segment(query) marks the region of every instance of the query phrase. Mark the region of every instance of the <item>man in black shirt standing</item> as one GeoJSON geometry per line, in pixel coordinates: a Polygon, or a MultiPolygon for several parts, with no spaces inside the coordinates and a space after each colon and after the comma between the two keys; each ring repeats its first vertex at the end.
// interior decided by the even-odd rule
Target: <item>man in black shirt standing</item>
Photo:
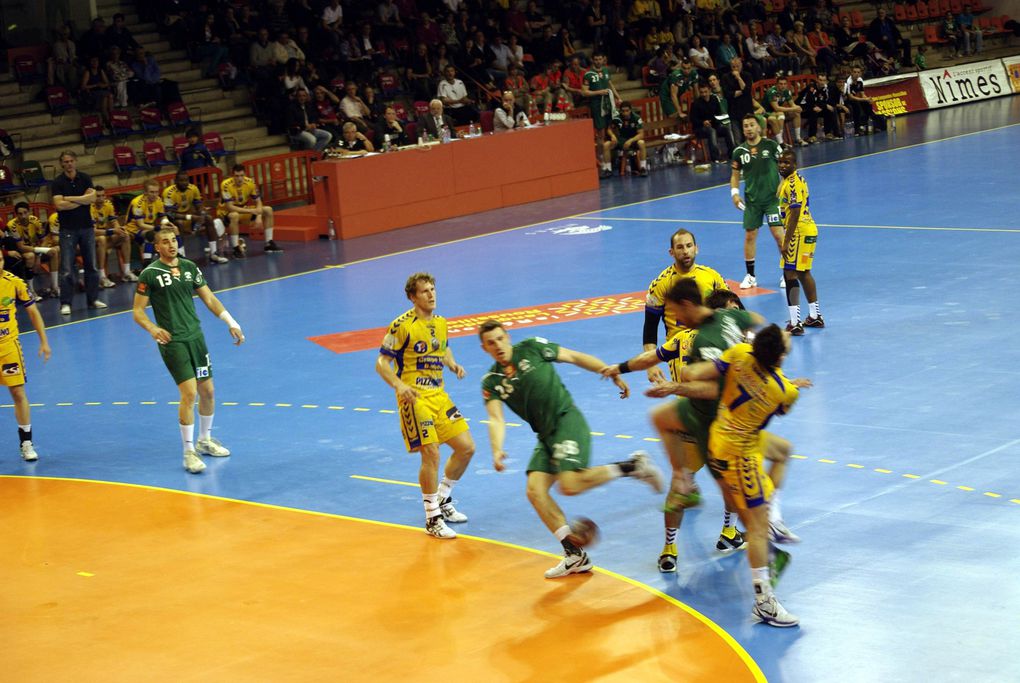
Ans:
{"type": "Polygon", "coordinates": [[[75,261],[78,249],[82,258],[85,272],[86,297],[89,308],[105,309],[108,305],[98,299],[99,275],[96,266],[96,253],[95,234],[89,206],[96,202],[96,195],[91,178],[86,174],[76,170],[77,156],[73,151],[64,151],[58,159],[64,172],[56,177],[51,186],[53,204],[57,210],[60,227],[60,245],[61,315],[70,315],[76,284],[75,261]]]}
{"type": "Polygon", "coordinates": [[[754,113],[754,104],[752,93],[753,78],[750,72],[744,68],[740,58],[736,57],[730,62],[729,69],[722,77],[721,82],[722,88],[727,101],[727,112],[730,118],[733,139],[738,145],[742,138],[742,120],[745,115],[754,113]]]}

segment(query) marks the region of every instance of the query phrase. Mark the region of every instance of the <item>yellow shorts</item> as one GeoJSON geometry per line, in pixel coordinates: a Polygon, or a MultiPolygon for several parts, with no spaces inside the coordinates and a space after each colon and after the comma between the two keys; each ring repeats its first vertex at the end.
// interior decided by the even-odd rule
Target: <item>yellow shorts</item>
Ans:
{"type": "Polygon", "coordinates": [[[817,230],[802,231],[799,226],[789,249],[784,253],[782,259],[782,269],[802,272],[811,271],[817,240],[817,230]]]}
{"type": "Polygon", "coordinates": [[[710,465],[716,477],[728,492],[732,502],[738,509],[748,509],[757,507],[766,503],[771,499],[775,487],[763,467],[763,455],[766,449],[767,435],[763,430],[750,447],[732,443],[713,432],[710,439],[710,465]]]}
{"type": "Polygon", "coordinates": [[[22,386],[26,382],[22,349],[19,342],[16,338],[14,341],[0,344],[0,377],[4,386],[11,387],[22,386]]]}
{"type": "Polygon", "coordinates": [[[443,444],[469,429],[468,424],[444,390],[432,393],[420,395],[412,405],[399,404],[401,429],[405,444],[409,452],[418,451],[424,444],[443,444]]]}

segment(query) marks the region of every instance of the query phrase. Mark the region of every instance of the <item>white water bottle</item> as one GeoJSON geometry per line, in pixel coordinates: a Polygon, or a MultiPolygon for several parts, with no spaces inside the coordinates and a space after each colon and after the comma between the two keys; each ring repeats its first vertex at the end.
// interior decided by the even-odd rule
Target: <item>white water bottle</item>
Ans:
{"type": "Polygon", "coordinates": [[[327,221],[328,239],[331,240],[336,240],[337,236],[335,226],[335,221],[330,217],[327,221]]]}
{"type": "Polygon", "coordinates": [[[388,133],[384,135],[383,152],[391,152],[391,137],[388,133]]]}

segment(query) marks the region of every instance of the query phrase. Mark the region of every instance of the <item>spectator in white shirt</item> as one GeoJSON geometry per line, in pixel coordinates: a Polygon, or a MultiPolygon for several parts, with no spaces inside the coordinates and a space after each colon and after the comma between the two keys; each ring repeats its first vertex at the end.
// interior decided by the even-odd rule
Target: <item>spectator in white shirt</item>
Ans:
{"type": "Polygon", "coordinates": [[[516,105],[513,91],[504,91],[502,95],[501,106],[495,110],[493,124],[495,133],[508,131],[517,128],[527,128],[530,124],[526,112],[516,105]]]}
{"type": "Polygon", "coordinates": [[[437,90],[437,97],[443,104],[445,110],[450,117],[455,120],[457,125],[466,125],[478,119],[478,111],[473,105],[472,101],[463,82],[455,77],[455,66],[447,65],[444,70],[444,78],[439,82],[437,90]]]}
{"type": "Polygon", "coordinates": [[[366,119],[370,113],[369,108],[357,94],[358,87],[356,83],[352,82],[347,82],[345,86],[346,96],[341,100],[340,107],[342,112],[347,119],[355,124],[361,132],[365,132],[369,129],[366,119]]]}

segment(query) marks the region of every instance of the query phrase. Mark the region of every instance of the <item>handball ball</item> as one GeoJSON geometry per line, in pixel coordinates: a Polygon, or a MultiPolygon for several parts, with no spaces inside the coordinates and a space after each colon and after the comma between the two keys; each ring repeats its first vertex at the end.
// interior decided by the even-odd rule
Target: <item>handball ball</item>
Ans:
{"type": "Polygon", "coordinates": [[[569,523],[570,533],[567,539],[578,547],[585,547],[593,544],[598,540],[599,534],[599,528],[593,520],[583,517],[579,517],[569,523]]]}

